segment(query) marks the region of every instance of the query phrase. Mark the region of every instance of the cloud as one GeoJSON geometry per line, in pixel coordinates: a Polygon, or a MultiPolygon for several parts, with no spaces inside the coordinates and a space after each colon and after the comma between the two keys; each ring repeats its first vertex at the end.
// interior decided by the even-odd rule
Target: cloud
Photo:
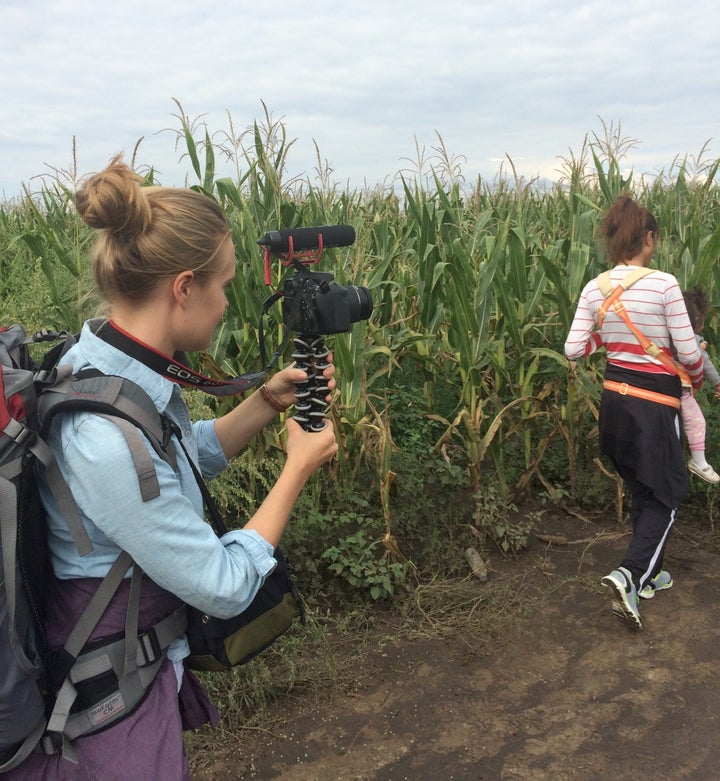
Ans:
{"type": "Polygon", "coordinates": [[[166,184],[181,184],[188,170],[175,146],[177,98],[190,118],[203,115],[211,132],[227,131],[229,114],[238,133],[263,117],[263,101],[275,118],[284,117],[289,138],[298,138],[288,158],[294,173],[314,173],[317,144],[340,181],[357,185],[388,180],[415,155],[415,141],[430,149],[442,136],[452,154],[465,156],[468,179],[491,174],[508,154],[531,176],[558,167],[560,156],[579,148],[585,135],[601,129],[600,120],[620,122],[628,135],[641,141],[635,160],[657,168],[670,164],[676,154],[695,154],[716,131],[716,106],[720,91],[720,52],[713,37],[720,26],[720,7],[700,0],[631,0],[622,4],[560,0],[447,1],[441,4],[420,0],[348,2],[272,0],[261,6],[247,1],[209,5],[181,0],[100,5],[86,0],[5,0],[0,7],[0,192],[10,196],[47,166],[66,169],[72,162],[72,140],[76,137],[79,172],[96,170],[121,148],[129,154],[141,136],[140,159],[162,171],[166,184]]]}

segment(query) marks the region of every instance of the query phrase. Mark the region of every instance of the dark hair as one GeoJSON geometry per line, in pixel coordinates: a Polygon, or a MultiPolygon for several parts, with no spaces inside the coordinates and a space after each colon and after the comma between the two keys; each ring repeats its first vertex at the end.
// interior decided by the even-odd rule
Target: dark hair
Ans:
{"type": "Polygon", "coordinates": [[[706,317],[709,309],[709,300],[707,295],[700,287],[696,287],[690,290],[682,291],[691,325],[694,331],[699,331],[706,317]]]}
{"type": "Polygon", "coordinates": [[[100,230],[93,251],[93,272],[97,288],[105,300],[112,303],[118,299],[142,300],[164,279],[170,278],[187,269],[193,270],[199,279],[204,280],[216,271],[218,249],[230,232],[226,218],[220,207],[209,198],[193,190],[172,187],[142,186],[142,179],[127,166],[118,155],[112,159],[106,169],[86,180],[75,195],[75,203],[81,217],[89,226],[100,230]]]}
{"type": "Polygon", "coordinates": [[[606,246],[610,262],[615,263],[636,257],[641,251],[648,231],[653,233],[659,239],[659,226],[655,217],[646,209],[635,202],[626,194],[617,199],[607,212],[600,227],[602,233],[605,237],[606,246]]]}

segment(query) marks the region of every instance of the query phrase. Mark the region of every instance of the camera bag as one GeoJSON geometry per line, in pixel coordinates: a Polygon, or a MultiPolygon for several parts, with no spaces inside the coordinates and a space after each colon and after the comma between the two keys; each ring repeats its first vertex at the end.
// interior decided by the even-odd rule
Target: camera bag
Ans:
{"type": "Polygon", "coordinates": [[[276,547],[275,554],[277,564],[248,608],[233,618],[223,619],[212,617],[193,608],[189,608],[186,634],[192,654],[186,660],[187,667],[200,671],[222,671],[248,662],[271,645],[292,626],[293,621],[298,618],[305,624],[303,605],[298,591],[291,577],[291,568],[282,551],[276,547]]]}

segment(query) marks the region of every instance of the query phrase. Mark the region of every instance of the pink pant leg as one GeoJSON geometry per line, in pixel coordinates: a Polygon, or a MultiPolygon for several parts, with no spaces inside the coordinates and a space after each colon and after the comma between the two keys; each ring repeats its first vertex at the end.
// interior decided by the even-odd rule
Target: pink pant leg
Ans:
{"type": "Polygon", "coordinates": [[[691,451],[705,451],[706,422],[704,416],[700,407],[694,396],[689,390],[683,389],[681,401],[681,415],[685,434],[688,441],[688,446],[691,451]]]}

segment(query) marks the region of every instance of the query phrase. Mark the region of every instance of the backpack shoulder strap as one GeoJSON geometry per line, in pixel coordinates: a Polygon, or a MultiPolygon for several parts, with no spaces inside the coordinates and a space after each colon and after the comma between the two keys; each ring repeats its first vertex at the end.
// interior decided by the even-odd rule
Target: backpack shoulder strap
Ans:
{"type": "Polygon", "coordinates": [[[596,279],[597,284],[600,291],[602,295],[606,298],[612,291],[612,284],[610,278],[610,270],[606,270],[606,271],[600,274],[596,279]]]}
{"type": "MultiPolygon", "coordinates": [[[[140,430],[135,424],[124,418],[116,415],[97,413],[111,421],[118,427],[126,442],[134,465],[143,503],[161,495],[156,471],[149,451],[144,441],[140,430]]],[[[163,450],[161,455],[166,455],[163,450]]]]}
{"type": "Polygon", "coordinates": [[[623,292],[630,288],[640,279],[650,274],[654,270],[644,267],[639,267],[624,276],[622,280],[613,288],[609,270],[603,273],[596,278],[597,283],[600,291],[604,297],[604,302],[598,307],[598,324],[601,328],[607,312],[611,309],[624,311],[624,307],[620,302],[620,298],[623,292]]]}
{"type": "Polygon", "coordinates": [[[154,451],[175,470],[177,464],[171,438],[171,429],[146,392],[137,384],[120,376],[104,375],[93,370],[74,375],[45,389],[41,395],[39,409],[43,432],[47,433],[53,420],[58,415],[70,411],[86,411],[95,413],[113,422],[119,429],[126,441],[134,464],[143,501],[147,501],[158,496],[160,492],[155,469],[143,435],[148,439],[154,451]]]}

